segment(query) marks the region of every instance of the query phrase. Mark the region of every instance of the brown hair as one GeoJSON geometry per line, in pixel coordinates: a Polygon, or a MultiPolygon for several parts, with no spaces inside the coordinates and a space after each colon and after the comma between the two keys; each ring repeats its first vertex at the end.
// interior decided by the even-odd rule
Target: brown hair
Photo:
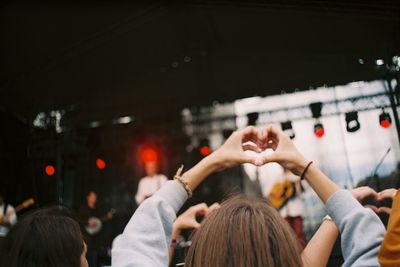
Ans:
{"type": "Polygon", "coordinates": [[[206,267],[225,266],[234,267],[253,266],[251,267],[266,266],[302,266],[299,243],[295,235],[289,226],[274,208],[270,206],[266,200],[251,200],[243,195],[237,195],[225,201],[218,210],[213,212],[202,222],[202,226],[194,233],[192,240],[192,244],[188,251],[185,266],[206,267]]]}

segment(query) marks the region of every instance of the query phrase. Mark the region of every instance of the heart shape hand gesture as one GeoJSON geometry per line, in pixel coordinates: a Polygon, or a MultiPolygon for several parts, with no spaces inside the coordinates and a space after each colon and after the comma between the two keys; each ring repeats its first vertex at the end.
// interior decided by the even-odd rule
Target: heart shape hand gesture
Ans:
{"type": "Polygon", "coordinates": [[[351,190],[352,193],[355,198],[360,202],[361,202],[367,198],[369,198],[373,200],[376,204],[372,205],[372,204],[365,205],[365,207],[371,208],[374,212],[379,213],[385,213],[390,214],[391,212],[391,208],[389,207],[384,206],[380,206],[379,202],[386,200],[393,200],[396,195],[398,190],[391,188],[390,189],[386,189],[378,193],[373,189],[367,186],[363,186],[361,187],[355,188],[351,190]]]}
{"type": "Polygon", "coordinates": [[[270,162],[275,162],[290,170],[297,175],[301,174],[308,162],[305,159],[298,151],[289,137],[284,132],[274,125],[268,125],[260,131],[251,125],[242,130],[237,131],[232,134],[221,147],[212,154],[219,166],[219,169],[223,169],[244,163],[251,163],[257,166],[261,166],[270,162]],[[257,153],[256,156],[244,152],[247,151],[253,151],[257,153]],[[270,149],[273,152],[268,154],[262,152],[270,149]]]}

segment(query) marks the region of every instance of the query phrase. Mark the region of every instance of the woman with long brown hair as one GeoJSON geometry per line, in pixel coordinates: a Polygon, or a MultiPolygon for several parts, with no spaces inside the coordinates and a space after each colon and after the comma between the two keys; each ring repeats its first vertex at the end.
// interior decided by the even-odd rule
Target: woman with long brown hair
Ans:
{"type": "MultiPolygon", "coordinates": [[[[248,127],[232,134],[221,147],[182,175],[178,172],[173,181],[169,181],[152,197],[143,202],[135,213],[122,234],[116,241],[112,253],[113,266],[168,266],[168,248],[171,242],[172,225],[177,213],[186,200],[204,179],[214,172],[244,163],[251,163],[258,166],[272,162],[278,163],[300,177],[305,178],[326,206],[327,212],[340,230],[344,262],[343,266],[378,266],[377,255],[385,230],[376,214],[369,209],[362,207],[349,191],[342,190],[325,175],[310,161],[306,160],[298,151],[288,136],[275,126],[270,125],[259,131],[254,127],[248,127]],[[255,158],[245,151],[250,150],[259,153],[270,149],[274,152],[268,154],[264,153],[255,158]]],[[[207,267],[216,266],[220,267],[267,266],[309,266],[309,262],[322,263],[330,252],[329,248],[332,244],[332,238],[327,238],[328,245],[321,242],[325,233],[334,238],[336,232],[325,228],[317,232],[318,242],[311,241],[302,253],[294,234],[278,213],[263,200],[251,200],[243,196],[238,196],[224,202],[219,209],[208,216],[193,235],[192,243],[185,261],[185,266],[207,267]]]]}

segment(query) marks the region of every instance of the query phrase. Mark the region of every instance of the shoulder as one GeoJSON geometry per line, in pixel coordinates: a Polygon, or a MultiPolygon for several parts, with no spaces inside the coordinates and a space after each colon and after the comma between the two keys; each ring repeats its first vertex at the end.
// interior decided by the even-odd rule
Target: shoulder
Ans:
{"type": "Polygon", "coordinates": [[[168,179],[165,175],[161,174],[160,175],[159,173],[158,178],[164,180],[168,180],[168,179]]]}
{"type": "Polygon", "coordinates": [[[146,176],[144,177],[143,177],[139,180],[139,184],[148,183],[150,179],[150,177],[146,176]]]}

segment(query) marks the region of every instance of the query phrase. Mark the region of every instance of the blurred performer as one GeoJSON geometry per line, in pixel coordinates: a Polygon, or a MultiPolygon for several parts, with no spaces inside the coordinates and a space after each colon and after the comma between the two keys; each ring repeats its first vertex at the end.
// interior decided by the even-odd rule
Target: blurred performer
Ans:
{"type": "Polygon", "coordinates": [[[86,205],[81,208],[78,215],[80,223],[82,230],[83,236],[87,246],[87,259],[90,267],[97,267],[98,263],[99,253],[102,247],[102,242],[101,235],[103,226],[103,222],[112,219],[112,213],[110,212],[106,213],[100,210],[97,205],[97,194],[93,191],[89,191],[86,197],[86,205]]]}
{"type": "Polygon", "coordinates": [[[303,220],[302,216],[304,213],[304,205],[300,197],[300,195],[304,190],[300,180],[300,177],[296,176],[288,170],[284,169],[283,175],[281,180],[274,184],[269,194],[269,198],[271,205],[275,207],[280,213],[283,218],[287,221],[295,232],[298,237],[300,243],[303,248],[305,247],[305,242],[303,230],[303,220]]]}
{"type": "Polygon", "coordinates": [[[4,238],[7,234],[9,230],[13,225],[17,223],[17,216],[14,207],[8,204],[4,201],[4,197],[0,194],[0,238],[4,238]]]}
{"type": "Polygon", "coordinates": [[[142,203],[146,198],[150,197],[168,180],[166,176],[162,174],[158,174],[158,166],[156,162],[146,162],[144,168],[145,166],[145,171],[147,176],[143,177],[139,182],[137,194],[136,194],[135,198],[138,205],[142,203]]]}

